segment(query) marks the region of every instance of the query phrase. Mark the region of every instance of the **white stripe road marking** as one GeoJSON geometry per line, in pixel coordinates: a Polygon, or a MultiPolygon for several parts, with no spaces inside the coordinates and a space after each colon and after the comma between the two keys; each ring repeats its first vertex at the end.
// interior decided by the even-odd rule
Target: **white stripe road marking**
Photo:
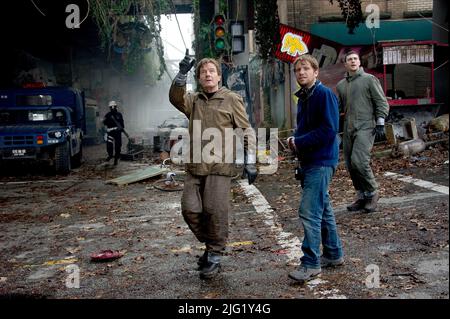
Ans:
{"type": "Polygon", "coordinates": [[[413,178],[409,176],[406,176],[399,174],[391,172],[385,172],[384,176],[396,179],[404,182],[413,184],[417,186],[432,190],[436,192],[442,193],[448,195],[449,195],[449,187],[436,184],[431,182],[413,178]]]}
{"type": "MultiPolygon", "coordinates": [[[[392,205],[401,204],[404,209],[404,204],[410,202],[414,202],[424,200],[429,198],[440,197],[444,196],[444,194],[436,192],[428,192],[424,193],[416,193],[405,196],[397,197],[382,198],[379,200],[379,204],[392,205]]],[[[335,214],[342,213],[348,213],[348,211],[346,207],[348,205],[340,205],[342,206],[338,206],[333,209],[335,214]]],[[[414,205],[411,207],[415,207],[414,205]]]]}
{"type": "MultiPolygon", "coordinates": [[[[277,221],[278,217],[277,215],[260,191],[253,185],[248,184],[247,180],[240,180],[238,181],[246,196],[251,200],[256,212],[263,215],[265,224],[269,226],[271,230],[275,235],[278,243],[282,248],[288,251],[287,256],[288,260],[288,264],[295,265],[299,265],[300,259],[303,255],[301,248],[301,242],[297,237],[291,233],[283,231],[282,226],[277,221]]],[[[320,278],[319,278],[313,280],[308,282],[307,285],[311,290],[321,284],[329,282],[320,278]]],[[[325,297],[329,299],[346,299],[346,295],[338,295],[339,291],[338,289],[333,289],[334,294],[325,297]]]]}
{"type": "Polygon", "coordinates": [[[244,191],[246,196],[250,199],[257,213],[262,214],[264,222],[276,236],[277,242],[281,247],[287,251],[288,264],[289,263],[293,265],[298,265],[300,257],[303,255],[300,248],[301,244],[300,240],[296,236],[291,233],[283,231],[283,229],[277,221],[278,217],[267,201],[258,189],[253,185],[248,184],[247,180],[239,180],[238,182],[244,191]]]}

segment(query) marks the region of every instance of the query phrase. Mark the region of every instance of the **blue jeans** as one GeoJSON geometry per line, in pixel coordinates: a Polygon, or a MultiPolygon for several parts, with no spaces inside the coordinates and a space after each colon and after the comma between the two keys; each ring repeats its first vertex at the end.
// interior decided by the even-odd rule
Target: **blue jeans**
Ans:
{"type": "Polygon", "coordinates": [[[323,244],[323,254],[326,258],[335,260],[343,256],[341,241],[338,235],[335,218],[330,202],[328,191],[329,184],[336,168],[332,167],[322,166],[310,166],[303,169],[304,177],[302,185],[303,189],[299,210],[299,216],[304,228],[304,239],[302,245],[303,256],[301,258],[301,264],[308,268],[320,268],[320,245],[323,244]]]}

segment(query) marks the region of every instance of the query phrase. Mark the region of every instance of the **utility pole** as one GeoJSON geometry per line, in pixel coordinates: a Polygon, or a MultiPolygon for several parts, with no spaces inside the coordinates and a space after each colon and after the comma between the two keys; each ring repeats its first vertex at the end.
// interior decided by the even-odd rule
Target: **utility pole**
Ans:
{"type": "Polygon", "coordinates": [[[214,3],[214,13],[216,14],[220,13],[219,11],[220,7],[220,3],[218,2],[221,0],[215,0],[214,3]]]}

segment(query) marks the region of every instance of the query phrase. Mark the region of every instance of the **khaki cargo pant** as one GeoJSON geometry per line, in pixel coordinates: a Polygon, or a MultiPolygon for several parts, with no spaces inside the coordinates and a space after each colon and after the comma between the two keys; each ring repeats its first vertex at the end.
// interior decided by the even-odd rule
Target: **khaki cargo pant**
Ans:
{"type": "Polygon", "coordinates": [[[184,189],[181,202],[182,215],[185,221],[198,240],[206,245],[206,250],[220,253],[224,250],[228,236],[228,225],[229,203],[231,181],[231,177],[218,175],[196,176],[187,173],[184,183],[184,189]]]}
{"type": "Polygon", "coordinates": [[[373,147],[375,137],[372,132],[374,128],[366,128],[358,130],[346,130],[346,125],[344,125],[343,146],[343,153],[346,165],[354,186],[357,191],[368,192],[375,192],[378,188],[373,172],[370,165],[371,151],[373,147]]]}

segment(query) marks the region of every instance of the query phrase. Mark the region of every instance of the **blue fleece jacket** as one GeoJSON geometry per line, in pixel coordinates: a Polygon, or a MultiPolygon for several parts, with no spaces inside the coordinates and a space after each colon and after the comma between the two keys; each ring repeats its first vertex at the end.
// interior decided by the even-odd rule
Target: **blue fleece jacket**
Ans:
{"type": "Polygon", "coordinates": [[[318,80],[311,89],[305,100],[301,98],[300,90],[295,94],[299,98],[298,102],[297,121],[297,127],[294,136],[299,159],[301,163],[302,167],[313,166],[336,166],[338,162],[339,148],[339,139],[338,135],[339,123],[339,119],[338,100],[332,90],[325,86],[318,80]]]}

